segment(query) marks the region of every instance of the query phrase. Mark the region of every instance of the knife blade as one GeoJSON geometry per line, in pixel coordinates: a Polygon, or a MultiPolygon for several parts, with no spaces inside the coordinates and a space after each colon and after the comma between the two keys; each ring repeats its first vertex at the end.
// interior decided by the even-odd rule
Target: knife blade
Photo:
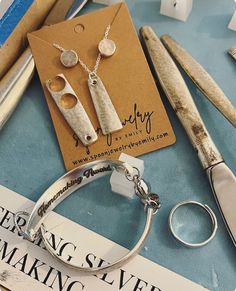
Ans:
{"type": "MultiPolygon", "coordinates": [[[[30,82],[33,76],[35,65],[31,51],[29,46],[23,53],[17,61],[7,73],[0,81],[0,130],[10,117],[14,111],[17,105],[21,99],[25,90],[30,82]]],[[[64,20],[72,19],[84,6],[89,0],[77,0],[77,4],[74,10],[68,14],[68,12],[74,1],[75,0],[58,0],[53,7],[49,13],[43,25],[51,25],[64,20]]]]}
{"type": "Polygon", "coordinates": [[[236,109],[222,90],[210,75],[203,67],[203,66],[196,61],[178,42],[168,35],[162,35],[161,40],[171,55],[179,64],[199,89],[209,100],[231,123],[236,128],[236,109]]]}
{"type": "Polygon", "coordinates": [[[220,163],[208,169],[207,170],[207,174],[210,181],[211,187],[217,203],[226,226],[234,244],[236,247],[236,213],[235,209],[236,205],[236,179],[233,173],[227,166],[225,163],[220,163]]]}
{"type": "Polygon", "coordinates": [[[141,35],[150,59],[163,89],[164,90],[169,101],[186,131],[192,144],[197,152],[202,165],[208,176],[215,198],[229,233],[235,246],[236,246],[236,179],[234,175],[224,162],[222,157],[210,136],[202,120],[190,93],[176,65],[159,39],[151,27],[146,26],[141,28],[141,35]]]}

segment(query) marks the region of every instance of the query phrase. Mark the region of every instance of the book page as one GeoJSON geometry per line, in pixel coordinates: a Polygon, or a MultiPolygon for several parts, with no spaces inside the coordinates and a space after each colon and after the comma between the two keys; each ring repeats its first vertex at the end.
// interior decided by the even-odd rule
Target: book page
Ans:
{"type": "MultiPolygon", "coordinates": [[[[14,213],[23,210],[29,212],[32,210],[34,203],[26,198],[0,185],[0,284],[12,291],[78,291],[82,290],[87,291],[116,291],[120,290],[125,291],[174,291],[178,290],[185,291],[199,291],[208,290],[201,286],[177,274],[150,261],[139,255],[121,268],[107,274],[91,275],[87,275],[80,273],[74,269],[69,268],[51,256],[45,249],[41,238],[36,239],[33,243],[22,239],[18,234],[13,222],[14,213]]],[[[51,236],[57,250],[65,256],[75,257],[77,252],[80,261],[85,267],[102,265],[104,261],[104,256],[108,260],[123,256],[128,250],[112,241],[105,238],[53,212],[50,216],[50,226],[47,222],[51,236]]],[[[22,218],[19,222],[20,225],[24,225],[26,221],[22,218]]]]}

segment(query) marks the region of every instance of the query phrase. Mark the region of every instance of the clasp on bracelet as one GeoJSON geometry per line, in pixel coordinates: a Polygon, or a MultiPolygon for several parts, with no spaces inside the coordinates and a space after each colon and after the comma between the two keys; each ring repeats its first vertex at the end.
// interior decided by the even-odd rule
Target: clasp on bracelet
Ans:
{"type": "Polygon", "coordinates": [[[161,206],[159,195],[154,193],[150,193],[148,199],[147,198],[146,203],[144,207],[144,210],[147,211],[147,208],[151,207],[154,210],[153,215],[157,213],[161,206]]]}
{"type": "Polygon", "coordinates": [[[161,206],[159,195],[156,194],[151,192],[151,188],[150,184],[145,181],[145,180],[140,178],[140,173],[138,169],[134,167],[132,168],[138,173],[131,175],[127,172],[125,172],[126,178],[134,183],[134,187],[135,193],[140,199],[145,206],[144,207],[145,212],[149,207],[153,208],[154,211],[153,214],[156,214],[159,209],[161,206]]]}

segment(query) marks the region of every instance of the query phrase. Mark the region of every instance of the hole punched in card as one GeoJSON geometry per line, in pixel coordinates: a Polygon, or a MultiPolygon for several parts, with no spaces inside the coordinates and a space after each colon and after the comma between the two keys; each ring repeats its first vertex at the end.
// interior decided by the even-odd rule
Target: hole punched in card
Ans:
{"type": "Polygon", "coordinates": [[[88,146],[98,140],[97,134],[84,108],[76,94],[71,86],[63,74],[59,74],[54,78],[46,81],[46,86],[57,106],[61,112],[67,122],[72,129],[76,134],[84,146],[88,146]]]}

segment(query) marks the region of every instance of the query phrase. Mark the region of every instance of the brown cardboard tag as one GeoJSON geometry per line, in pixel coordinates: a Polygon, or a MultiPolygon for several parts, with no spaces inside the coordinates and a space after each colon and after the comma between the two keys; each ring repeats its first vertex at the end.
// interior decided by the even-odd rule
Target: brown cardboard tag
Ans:
{"type": "Polygon", "coordinates": [[[50,111],[65,164],[67,170],[96,159],[107,159],[118,158],[121,152],[136,156],[156,150],[174,143],[175,137],[146,60],[130,16],[126,5],[122,3],[105,8],[76,18],[72,20],[47,27],[29,34],[29,40],[30,44],[50,111]],[[102,60],[97,73],[105,85],[124,127],[121,131],[106,136],[102,135],[87,85],[88,75],[79,64],[72,68],[64,68],[60,62],[60,52],[51,44],[56,43],[66,49],[73,49],[91,70],[94,66],[98,52],[97,45],[103,37],[106,27],[111,24],[109,36],[117,45],[117,50],[114,56],[102,60]],[[54,77],[60,73],[64,74],[79,98],[98,133],[98,141],[87,148],[83,146],[63,117],[46,88],[45,81],[54,77]]]}

